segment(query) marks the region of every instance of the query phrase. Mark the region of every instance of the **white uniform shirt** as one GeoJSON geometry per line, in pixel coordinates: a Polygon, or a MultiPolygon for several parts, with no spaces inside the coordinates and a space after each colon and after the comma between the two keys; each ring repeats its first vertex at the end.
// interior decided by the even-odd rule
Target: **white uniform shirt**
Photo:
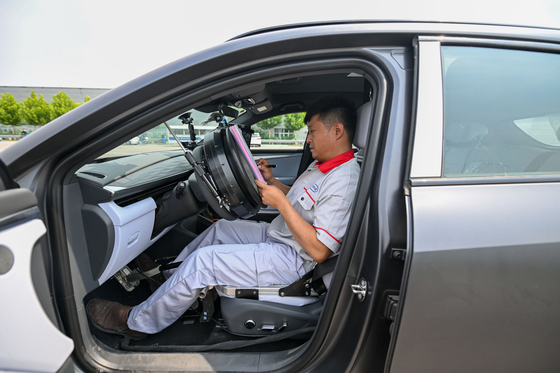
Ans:
{"type": "MultiPolygon", "coordinates": [[[[314,227],[317,233],[317,238],[333,252],[337,253],[340,248],[342,240],[346,232],[352,205],[357,185],[360,169],[352,151],[349,151],[321,164],[316,161],[311,164],[306,171],[301,174],[288,193],[287,197],[298,213],[310,224],[314,227]]],[[[295,241],[281,214],[271,222],[267,232],[268,237],[291,246],[306,261],[313,261],[310,255],[295,241]]]]}

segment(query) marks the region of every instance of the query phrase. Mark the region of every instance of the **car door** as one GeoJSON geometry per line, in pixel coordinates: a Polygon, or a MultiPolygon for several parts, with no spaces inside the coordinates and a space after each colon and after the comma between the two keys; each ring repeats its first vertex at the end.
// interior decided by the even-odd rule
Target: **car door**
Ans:
{"type": "Polygon", "coordinates": [[[64,366],[73,350],[73,341],[62,333],[53,323],[56,319],[42,256],[46,229],[40,215],[35,195],[28,189],[19,188],[10,175],[4,163],[0,161],[0,293],[3,297],[0,309],[0,319],[4,320],[0,334],[0,371],[11,371],[57,372],[64,366]]]}
{"type": "Polygon", "coordinates": [[[409,173],[410,189],[407,197],[409,233],[408,278],[401,291],[402,304],[395,331],[394,351],[387,372],[498,372],[557,371],[560,361],[557,354],[560,298],[558,270],[560,263],[560,231],[557,227],[560,216],[560,204],[557,197],[560,190],[560,144],[557,119],[560,112],[560,96],[557,88],[560,83],[560,48],[556,45],[442,38],[420,38],[417,112],[411,168],[409,173]]]}

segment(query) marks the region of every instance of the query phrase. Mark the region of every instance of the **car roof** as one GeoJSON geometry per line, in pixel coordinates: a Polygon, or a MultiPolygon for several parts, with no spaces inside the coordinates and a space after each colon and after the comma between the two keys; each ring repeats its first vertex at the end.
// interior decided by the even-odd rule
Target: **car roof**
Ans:
{"type": "Polygon", "coordinates": [[[419,24],[439,26],[433,28],[438,28],[442,25],[463,25],[482,26],[519,27],[530,29],[560,30],[560,28],[554,27],[541,26],[526,24],[520,24],[493,22],[458,22],[450,21],[442,22],[436,21],[416,20],[394,19],[385,20],[367,19],[354,20],[335,20],[308,22],[278,25],[253,30],[236,36],[227,40],[227,42],[242,39],[247,37],[294,29],[298,29],[311,28],[319,26],[337,26],[344,25],[367,24],[398,24],[403,25],[403,28],[407,28],[407,25],[413,26],[419,24]]]}

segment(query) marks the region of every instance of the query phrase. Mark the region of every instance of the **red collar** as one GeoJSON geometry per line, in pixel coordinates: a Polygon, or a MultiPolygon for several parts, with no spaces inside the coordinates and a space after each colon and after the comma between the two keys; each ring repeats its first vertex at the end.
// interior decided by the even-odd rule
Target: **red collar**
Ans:
{"type": "Polygon", "coordinates": [[[317,166],[320,171],[324,174],[328,173],[330,171],[334,168],[353,159],[354,159],[354,150],[350,150],[337,156],[323,163],[319,162],[317,162],[317,166]]]}

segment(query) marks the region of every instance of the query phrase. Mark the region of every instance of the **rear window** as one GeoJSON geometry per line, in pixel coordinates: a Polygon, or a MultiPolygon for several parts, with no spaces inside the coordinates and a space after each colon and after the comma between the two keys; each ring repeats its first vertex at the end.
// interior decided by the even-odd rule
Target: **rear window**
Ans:
{"type": "Polygon", "coordinates": [[[517,50],[447,46],[442,47],[444,94],[444,177],[476,177],[538,175],[560,175],[560,88],[560,56],[556,54],[517,50]]]}

